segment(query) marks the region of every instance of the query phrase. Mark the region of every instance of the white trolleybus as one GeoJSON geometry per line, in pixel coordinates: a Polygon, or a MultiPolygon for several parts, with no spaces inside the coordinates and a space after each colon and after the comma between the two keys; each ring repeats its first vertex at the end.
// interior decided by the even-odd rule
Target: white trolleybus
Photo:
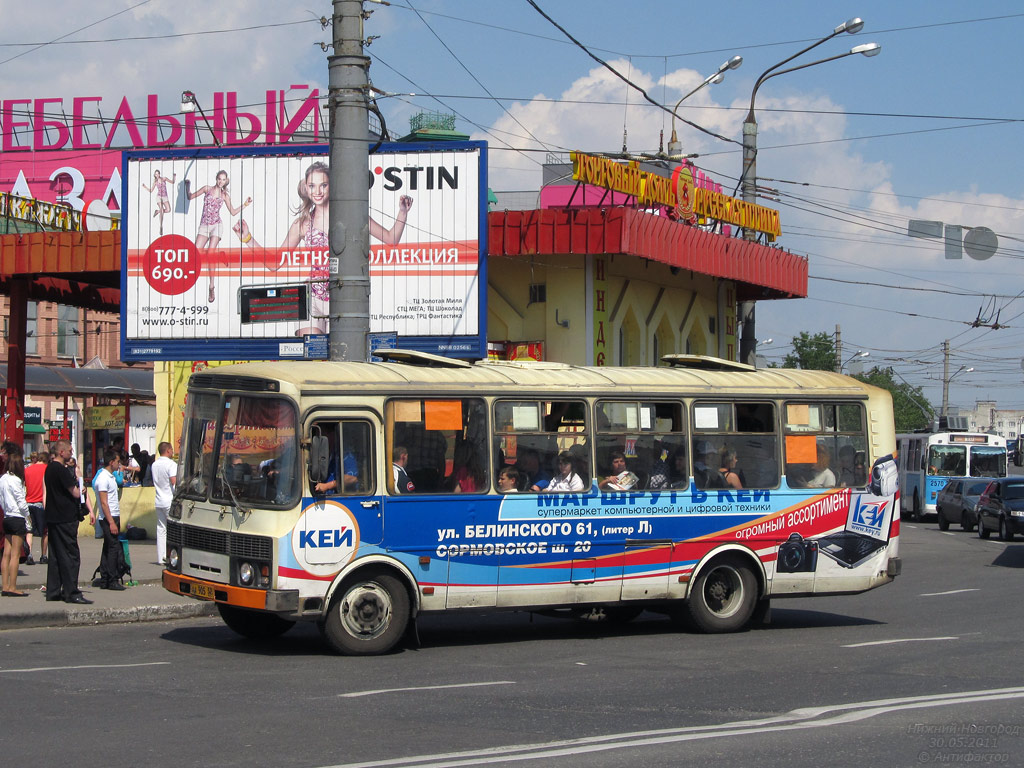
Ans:
{"type": "Polygon", "coordinates": [[[936,516],[936,497],[951,477],[967,477],[971,478],[1002,477],[1007,476],[1007,450],[1005,438],[996,435],[963,431],[945,431],[945,432],[901,434],[897,436],[899,483],[904,511],[912,520],[919,521],[926,516],[936,516]]]}
{"type": "Polygon", "coordinates": [[[704,632],[735,632],[764,617],[771,598],[861,592],[890,582],[900,571],[893,412],[889,393],[844,376],[823,372],[754,368],[707,358],[668,356],[669,368],[584,368],[555,363],[465,362],[390,349],[383,363],[286,362],[227,366],[191,375],[176,490],[167,528],[165,587],[174,593],[215,602],[226,625],[248,638],[278,635],[300,620],[317,622],[331,647],[348,654],[378,654],[392,649],[421,612],[512,609],[627,620],[646,609],[665,612],[704,632]]]}

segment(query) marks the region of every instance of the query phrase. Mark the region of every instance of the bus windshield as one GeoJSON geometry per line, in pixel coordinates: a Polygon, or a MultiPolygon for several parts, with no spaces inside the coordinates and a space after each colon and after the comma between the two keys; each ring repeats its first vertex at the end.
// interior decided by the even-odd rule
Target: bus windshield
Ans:
{"type": "Polygon", "coordinates": [[[975,446],[970,449],[970,476],[983,477],[1004,477],[1007,472],[1007,453],[1004,447],[975,446]]]}
{"type": "Polygon", "coordinates": [[[296,412],[291,403],[285,399],[228,394],[223,400],[215,395],[197,394],[189,400],[185,416],[182,478],[183,492],[186,497],[249,505],[283,505],[295,502],[299,488],[296,412]]]}
{"type": "Polygon", "coordinates": [[[964,476],[966,468],[966,447],[962,446],[934,445],[929,448],[928,465],[928,474],[944,476],[964,476]]]}

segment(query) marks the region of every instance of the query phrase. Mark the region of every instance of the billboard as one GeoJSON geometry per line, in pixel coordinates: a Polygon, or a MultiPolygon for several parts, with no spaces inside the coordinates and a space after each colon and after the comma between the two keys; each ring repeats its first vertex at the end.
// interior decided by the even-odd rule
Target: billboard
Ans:
{"type": "MultiPolygon", "coordinates": [[[[123,169],[122,360],[279,359],[326,356],[325,336],[329,331],[329,283],[338,278],[338,258],[329,248],[329,169],[327,145],[215,150],[172,150],[125,153],[123,169]]],[[[486,145],[478,141],[422,144],[386,144],[368,158],[370,332],[397,335],[397,346],[459,357],[484,357],[485,281],[483,254],[486,246],[486,145]]]]}

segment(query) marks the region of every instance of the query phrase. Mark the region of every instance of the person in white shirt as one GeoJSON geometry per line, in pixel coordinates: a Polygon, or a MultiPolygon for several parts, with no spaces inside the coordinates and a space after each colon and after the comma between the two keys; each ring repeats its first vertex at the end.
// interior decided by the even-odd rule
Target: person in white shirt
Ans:
{"type": "Polygon", "coordinates": [[[6,470],[0,479],[0,504],[4,510],[3,529],[5,547],[3,551],[2,578],[2,596],[7,597],[27,597],[28,593],[18,590],[16,585],[20,560],[27,531],[27,522],[29,513],[25,490],[23,457],[20,452],[8,449],[6,470]]]}
{"type": "Polygon", "coordinates": [[[95,477],[93,485],[97,498],[98,515],[103,536],[103,545],[100,564],[100,587],[109,590],[122,590],[126,588],[120,583],[121,573],[119,567],[123,557],[123,549],[119,539],[120,525],[120,515],[117,483],[113,473],[119,469],[121,460],[118,452],[112,448],[107,448],[104,452],[104,464],[95,477]]]}
{"type": "Polygon", "coordinates": [[[573,464],[572,455],[567,451],[562,451],[558,456],[558,473],[554,479],[550,482],[544,490],[548,492],[564,491],[575,492],[583,491],[585,487],[583,482],[579,475],[573,470],[573,464]]]}
{"type": "Polygon", "coordinates": [[[151,466],[150,472],[155,492],[155,508],[157,521],[156,528],[156,542],[157,560],[159,564],[164,565],[166,554],[166,529],[168,513],[173,499],[173,491],[176,483],[177,463],[171,458],[172,452],[172,444],[166,441],[160,443],[158,447],[158,457],[151,466]]]}
{"type": "Polygon", "coordinates": [[[817,448],[817,461],[814,467],[814,472],[807,484],[808,487],[823,488],[831,488],[836,486],[836,476],[830,468],[831,458],[828,449],[820,444],[817,448]]]}

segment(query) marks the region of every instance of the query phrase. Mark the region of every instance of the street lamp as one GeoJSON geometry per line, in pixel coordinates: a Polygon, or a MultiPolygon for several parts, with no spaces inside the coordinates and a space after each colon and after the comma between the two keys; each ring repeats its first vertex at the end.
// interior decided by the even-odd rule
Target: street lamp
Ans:
{"type": "Polygon", "coordinates": [[[948,395],[950,382],[958,375],[962,373],[968,373],[973,372],[975,368],[961,365],[958,370],[943,379],[943,387],[941,415],[945,419],[948,415],[948,395]]]}
{"type": "Polygon", "coordinates": [[[181,96],[181,111],[184,113],[193,113],[198,110],[211,133],[215,144],[220,147],[219,140],[208,122],[204,111],[192,91],[184,90],[181,96]]]}
{"type": "MultiPolygon", "coordinates": [[[[881,47],[874,43],[858,46],[845,53],[783,70],[778,69],[793,60],[820,45],[843,33],[855,34],[863,29],[864,23],[859,17],[850,19],[836,27],[832,33],[765,70],[756,81],[751,94],[749,110],[743,125],[743,166],[741,178],[742,198],[746,203],[756,203],[756,156],[757,124],[754,112],[755,97],[760,86],[772,77],[824,63],[855,54],[874,56],[880,52],[881,47]]],[[[742,328],[740,355],[741,362],[752,363],[755,349],[754,335],[755,331],[754,302],[746,301],[739,304],[739,317],[742,328]]],[[[754,230],[747,228],[744,233],[745,240],[754,240],[756,236],[754,230]]]]}
{"type": "Polygon", "coordinates": [[[859,350],[844,362],[840,367],[840,373],[851,362],[855,359],[864,358],[870,355],[870,351],[863,351],[859,350]]]}
{"type": "Polygon", "coordinates": [[[672,129],[671,138],[668,145],[668,153],[670,158],[675,158],[682,155],[681,142],[678,141],[675,125],[676,111],[685,100],[709,84],[717,84],[723,82],[726,71],[738,69],[744,60],[741,55],[735,55],[719,66],[717,71],[703,80],[699,85],[679,99],[672,111],[672,129]]]}

